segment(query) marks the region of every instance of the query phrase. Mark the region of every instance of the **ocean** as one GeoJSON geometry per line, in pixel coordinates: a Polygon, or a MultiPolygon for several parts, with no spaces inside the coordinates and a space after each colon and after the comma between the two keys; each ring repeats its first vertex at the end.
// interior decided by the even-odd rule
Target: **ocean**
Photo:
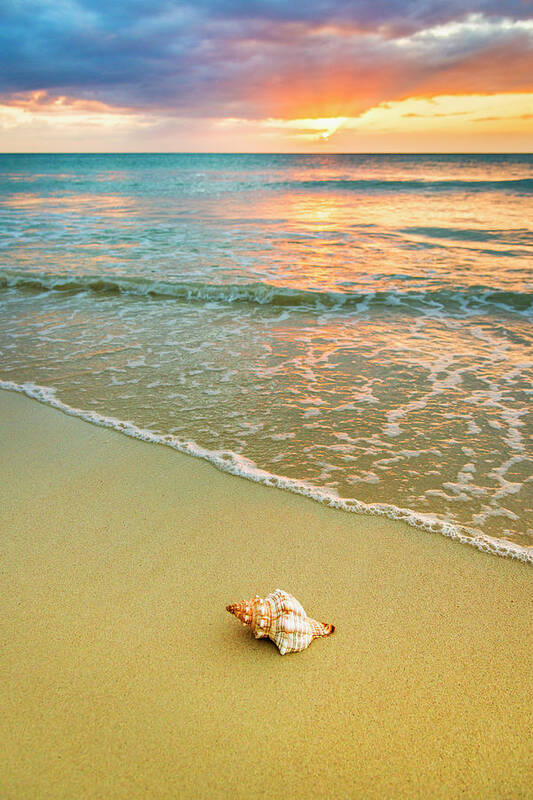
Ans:
{"type": "Polygon", "coordinates": [[[533,487],[531,441],[533,274],[533,155],[272,155],[142,154],[0,155],[0,388],[19,391],[77,416],[208,460],[224,471],[303,494],[347,512],[385,515],[494,553],[533,562],[533,487]]]}

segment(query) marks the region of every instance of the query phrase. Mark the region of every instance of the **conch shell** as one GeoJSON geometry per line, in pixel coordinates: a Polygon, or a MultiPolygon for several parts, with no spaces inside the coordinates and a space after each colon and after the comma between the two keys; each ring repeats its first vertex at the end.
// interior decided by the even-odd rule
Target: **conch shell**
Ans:
{"type": "Polygon", "coordinates": [[[257,595],[251,600],[228,605],[225,609],[236,616],[243,624],[251,626],[253,632],[256,638],[268,637],[277,645],[281,654],[301,651],[307,648],[315,638],[326,636],[332,633],[335,629],[333,625],[319,622],[308,616],[302,606],[293,596],[282,590],[278,589],[263,599],[257,595]]]}

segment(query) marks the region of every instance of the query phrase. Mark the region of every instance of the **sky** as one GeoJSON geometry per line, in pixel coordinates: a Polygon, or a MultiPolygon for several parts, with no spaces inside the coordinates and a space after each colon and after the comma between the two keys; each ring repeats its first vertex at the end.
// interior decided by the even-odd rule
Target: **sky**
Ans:
{"type": "Polygon", "coordinates": [[[2,0],[0,7],[0,152],[208,151],[213,152],[533,152],[533,0],[183,0],[2,0]]]}

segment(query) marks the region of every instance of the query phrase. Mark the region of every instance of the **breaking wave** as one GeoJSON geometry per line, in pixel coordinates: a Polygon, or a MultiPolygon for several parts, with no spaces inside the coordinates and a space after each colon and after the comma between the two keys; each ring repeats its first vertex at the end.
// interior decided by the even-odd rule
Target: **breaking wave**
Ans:
{"type": "Polygon", "coordinates": [[[497,290],[485,286],[459,287],[453,290],[445,289],[401,291],[394,289],[374,292],[324,291],[299,289],[258,282],[242,284],[216,284],[197,282],[177,282],[156,280],[140,277],[68,276],[3,270],[0,274],[0,290],[16,290],[24,292],[55,292],[67,294],[93,293],[99,295],[129,295],[154,299],[172,299],[184,302],[214,302],[228,304],[237,303],[308,310],[364,311],[373,308],[390,307],[420,313],[443,312],[453,314],[495,310],[527,314],[533,309],[533,292],[524,292],[497,290]]]}

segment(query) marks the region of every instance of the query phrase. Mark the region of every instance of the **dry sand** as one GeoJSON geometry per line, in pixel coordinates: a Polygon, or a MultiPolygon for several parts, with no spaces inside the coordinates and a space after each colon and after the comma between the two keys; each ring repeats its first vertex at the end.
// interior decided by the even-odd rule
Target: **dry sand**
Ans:
{"type": "Polygon", "coordinates": [[[387,520],[346,514],[301,498],[220,473],[206,463],[93,426],[13,394],[0,391],[2,578],[1,600],[0,797],[6,798],[403,798],[533,798],[533,611],[531,566],[485,554],[461,544],[387,520]],[[334,636],[314,642],[306,652],[282,657],[270,641],[256,640],[225,611],[225,604],[279,587],[294,593],[310,614],[338,626],[334,636]]]}

